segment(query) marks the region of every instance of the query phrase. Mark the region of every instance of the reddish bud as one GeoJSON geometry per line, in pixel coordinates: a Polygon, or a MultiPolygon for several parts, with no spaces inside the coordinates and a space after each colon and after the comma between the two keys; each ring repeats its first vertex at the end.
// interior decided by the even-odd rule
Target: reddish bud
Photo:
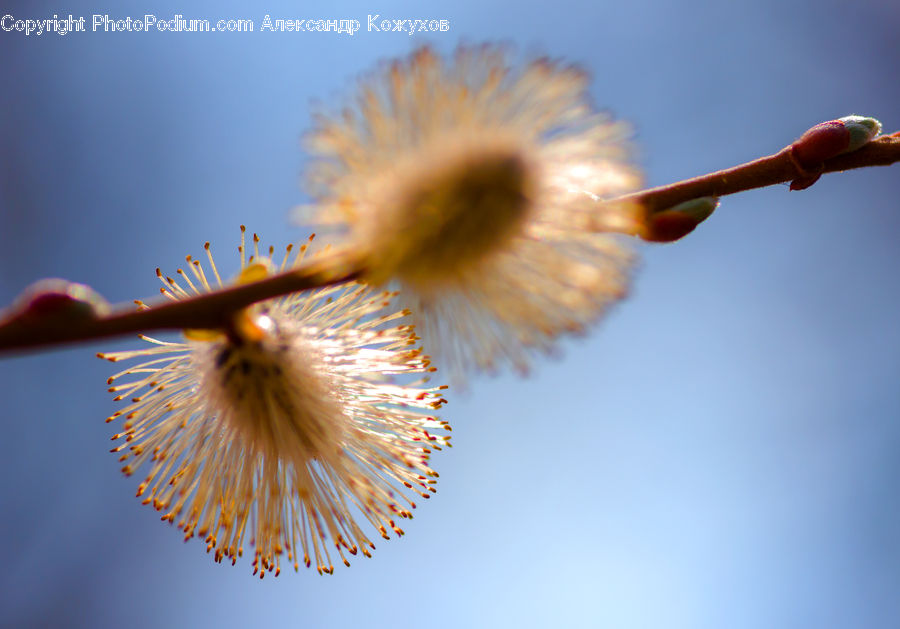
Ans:
{"type": "Polygon", "coordinates": [[[680,204],[652,215],[649,220],[646,232],[643,236],[644,240],[655,242],[672,242],[680,239],[692,232],[696,227],[713,213],[719,202],[717,197],[701,197],[680,204]]]}
{"type": "Polygon", "coordinates": [[[27,322],[62,321],[91,318],[104,315],[109,309],[109,305],[101,296],[88,286],[59,279],[43,279],[27,287],[16,301],[12,309],[14,318],[27,322]]]}
{"type": "Polygon", "coordinates": [[[812,127],[790,146],[790,154],[800,175],[791,182],[790,190],[800,190],[810,187],[818,180],[825,161],[843,153],[857,150],[877,136],[881,129],[881,123],[873,118],[854,115],[835,120],[820,123],[812,127]]]}
{"type": "Polygon", "coordinates": [[[791,152],[798,165],[804,169],[817,169],[826,160],[839,154],[850,146],[850,132],[841,120],[834,120],[817,124],[804,133],[800,138],[791,145],[791,152]]]}
{"type": "Polygon", "coordinates": [[[803,190],[817,182],[821,175],[818,174],[797,178],[790,182],[790,190],[794,191],[803,190]]]}

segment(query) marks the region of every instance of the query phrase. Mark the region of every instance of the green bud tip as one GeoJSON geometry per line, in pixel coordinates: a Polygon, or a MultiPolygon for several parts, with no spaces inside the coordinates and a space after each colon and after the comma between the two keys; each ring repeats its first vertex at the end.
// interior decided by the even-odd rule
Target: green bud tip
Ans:
{"type": "Polygon", "coordinates": [[[842,152],[850,152],[859,149],[874,138],[881,132],[882,128],[881,122],[874,118],[856,115],[850,115],[839,119],[848,131],[850,135],[849,146],[842,152]]]}
{"type": "Polygon", "coordinates": [[[698,225],[709,217],[719,205],[719,197],[708,196],[694,199],[687,201],[667,209],[666,212],[678,212],[686,215],[695,220],[698,225]]]}

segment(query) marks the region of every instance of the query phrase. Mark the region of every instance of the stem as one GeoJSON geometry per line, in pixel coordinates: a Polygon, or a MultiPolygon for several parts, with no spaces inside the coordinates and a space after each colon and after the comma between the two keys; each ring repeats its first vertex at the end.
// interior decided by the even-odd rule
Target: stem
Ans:
{"type": "Polygon", "coordinates": [[[701,197],[712,196],[716,197],[792,181],[811,174],[836,172],[871,166],[887,166],[900,161],[900,132],[876,138],[858,150],[829,159],[814,173],[801,169],[792,157],[789,146],[776,153],[727,169],[666,185],[652,188],[612,199],[611,202],[635,202],[643,206],[649,213],[661,211],[687,201],[701,197]]]}
{"type": "Polygon", "coordinates": [[[317,288],[357,279],[362,272],[362,265],[346,256],[333,255],[252,283],[229,286],[216,291],[173,302],[165,302],[139,311],[127,311],[123,307],[105,317],[71,320],[42,322],[12,318],[0,325],[0,353],[11,352],[40,347],[92,340],[127,334],[134,334],[155,330],[220,329],[227,327],[235,312],[255,302],[295,292],[317,288]]]}
{"type": "MultiPolygon", "coordinates": [[[[224,329],[235,312],[256,302],[291,293],[358,279],[366,268],[362,261],[345,253],[313,261],[305,266],[252,283],[233,286],[187,299],[159,304],[139,311],[131,311],[121,308],[107,316],[63,321],[15,318],[15,313],[0,324],[0,354],[155,330],[224,329]]],[[[813,172],[801,168],[791,156],[790,146],[776,153],[732,168],[611,199],[608,203],[627,202],[640,204],[651,214],[699,197],[725,195],[787,182],[812,175],[873,166],[885,166],[900,162],[900,132],[876,138],[858,150],[829,159],[813,172]]]]}

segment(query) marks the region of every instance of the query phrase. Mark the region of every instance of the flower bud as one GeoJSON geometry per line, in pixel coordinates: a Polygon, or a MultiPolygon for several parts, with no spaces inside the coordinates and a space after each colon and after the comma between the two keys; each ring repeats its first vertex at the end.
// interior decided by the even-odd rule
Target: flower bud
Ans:
{"type": "Polygon", "coordinates": [[[60,321],[60,322],[82,320],[104,316],[109,310],[109,303],[89,286],[54,278],[39,280],[26,288],[16,301],[13,309],[14,317],[22,321],[33,322],[60,321]]]}
{"type": "Polygon", "coordinates": [[[677,241],[693,231],[696,227],[710,216],[719,204],[719,197],[700,197],[677,205],[662,211],[655,213],[650,217],[646,232],[643,236],[644,240],[652,242],[670,242],[677,241]]]}
{"type": "Polygon", "coordinates": [[[841,154],[859,149],[880,133],[882,124],[874,118],[852,115],[835,120],[819,123],[808,130],[790,146],[790,153],[795,165],[804,174],[791,182],[790,190],[801,190],[809,187],[818,180],[824,161],[841,154]]]}

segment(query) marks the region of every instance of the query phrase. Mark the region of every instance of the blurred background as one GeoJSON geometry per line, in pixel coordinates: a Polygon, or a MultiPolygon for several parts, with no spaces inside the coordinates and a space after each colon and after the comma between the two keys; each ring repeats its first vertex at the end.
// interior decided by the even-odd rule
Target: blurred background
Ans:
{"type": "MultiPolygon", "coordinates": [[[[103,384],[112,366],[93,357],[97,351],[138,346],[131,338],[0,361],[3,425],[0,434],[0,626],[9,627],[383,626],[756,628],[761,627],[895,627],[900,613],[900,246],[900,166],[828,175],[807,191],[790,193],[785,185],[729,197],[711,219],[681,243],[641,247],[643,263],[631,295],[588,338],[565,341],[561,358],[541,361],[527,381],[509,375],[478,380],[445,408],[456,446],[432,459],[441,476],[438,494],[418,509],[403,538],[380,543],[374,556],[322,578],[310,570],[261,581],[251,577],[249,561],[221,566],[134,498],[136,481],[120,475],[104,419],[116,408],[103,384]]],[[[820,121],[855,113],[880,117],[887,131],[900,130],[900,5],[879,0],[844,3],[836,0],[517,2],[269,2],[262,9],[228,2],[86,2],[5,4],[1,12],[22,19],[109,14],[112,19],[143,16],[254,20],[255,33],[0,33],[0,303],[7,304],[32,280],[56,276],[87,283],[115,303],[158,294],[155,266],[171,272],[210,239],[221,267],[233,271],[241,222],[279,248],[308,234],[286,220],[291,207],[308,201],[297,184],[305,163],[300,144],[315,103],[339,100],[381,59],[404,55],[423,42],[449,53],[461,42],[499,41],[578,64],[591,72],[593,100],[631,123],[649,186],[669,183],[774,152],[820,121]],[[361,20],[357,34],[258,32],[266,13],[278,18],[361,20]],[[365,32],[368,17],[450,20],[449,32],[415,34],[365,32]]]]}

